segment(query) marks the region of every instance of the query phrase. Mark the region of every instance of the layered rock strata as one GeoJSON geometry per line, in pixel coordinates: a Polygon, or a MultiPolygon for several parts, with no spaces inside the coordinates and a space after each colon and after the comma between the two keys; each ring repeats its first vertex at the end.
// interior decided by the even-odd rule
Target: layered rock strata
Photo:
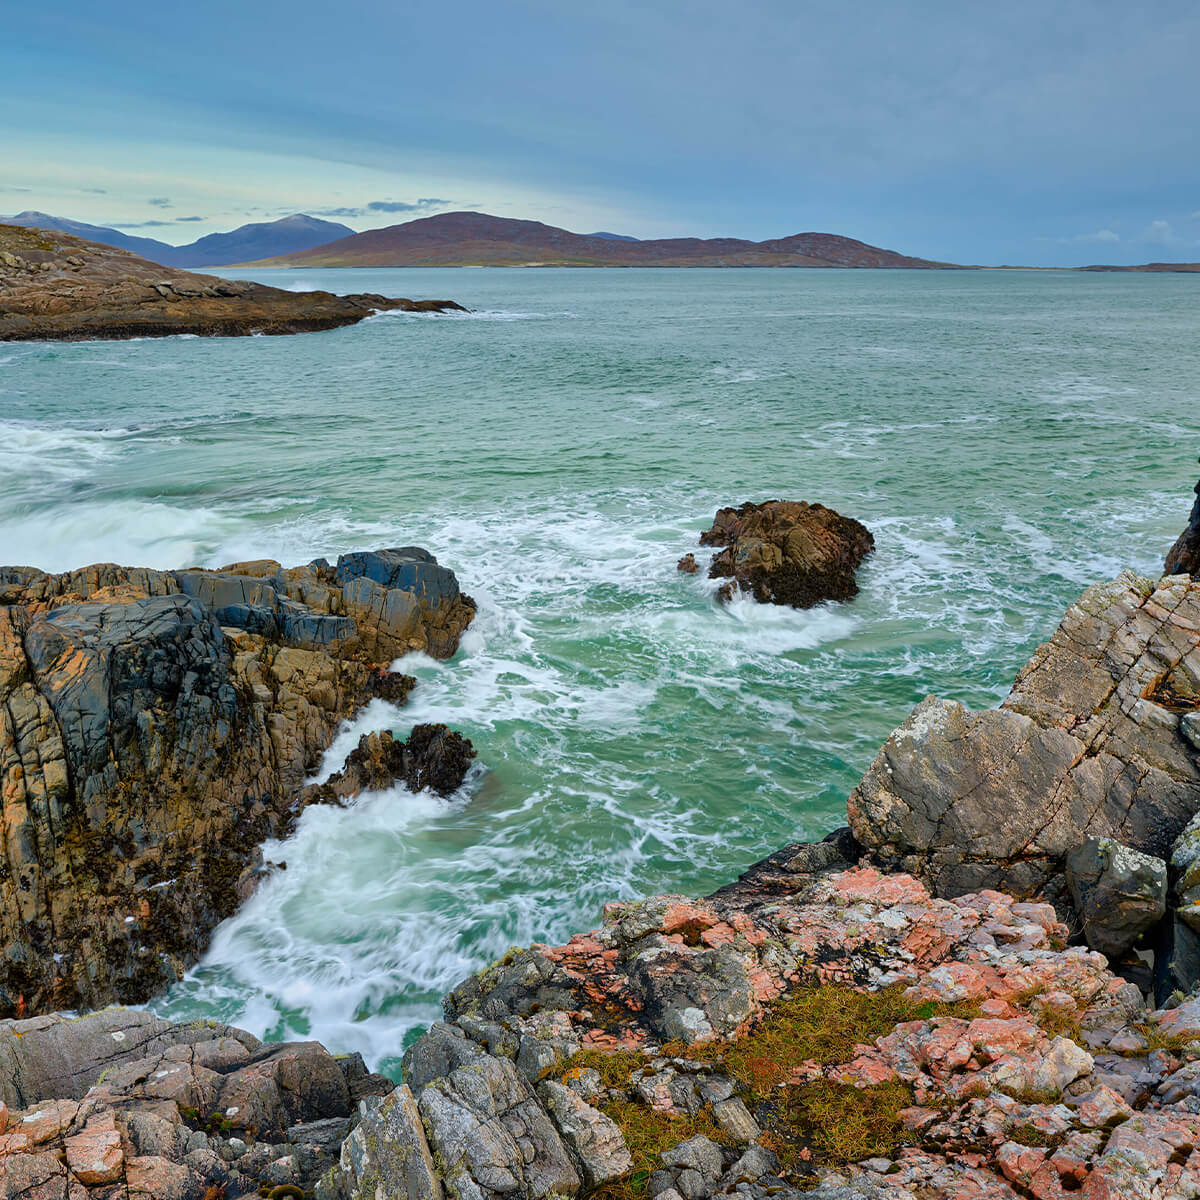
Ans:
{"type": "Polygon", "coordinates": [[[1021,671],[1001,708],[976,713],[953,701],[929,698],[892,734],[848,802],[851,829],[877,863],[921,876],[936,894],[950,897],[984,888],[1001,888],[1020,897],[1043,895],[1068,906],[1065,860],[1089,838],[1107,839],[1160,860],[1169,859],[1174,841],[1200,807],[1200,756],[1191,734],[1200,700],[1200,582],[1176,574],[1155,583],[1127,572],[1114,582],[1093,586],[1069,609],[1057,631],[1021,671]]]}
{"type": "MultiPolygon", "coordinates": [[[[713,556],[708,577],[730,580],[717,593],[726,601],[740,590],[759,601],[805,608],[830,600],[846,601],[858,594],[855,571],[874,547],[874,538],[863,525],[822,505],[774,500],[718,510],[711,528],[700,535],[700,545],[723,547],[713,556]]],[[[693,555],[680,559],[679,570],[691,573],[697,568],[693,555]]]]}
{"type": "Polygon", "coordinates": [[[294,801],[341,723],[373,698],[402,703],[414,681],[386,669],[391,660],[413,648],[448,657],[474,612],[473,602],[460,594],[454,575],[422,550],[406,548],[351,555],[286,571],[273,561],[236,564],[220,571],[155,571],[104,564],[58,575],[22,567],[0,568],[0,765],[3,853],[0,857],[0,1013],[13,1015],[144,1000],[198,958],[214,925],[237,907],[239,878],[265,838],[286,833],[298,810],[294,801]]]}
{"type": "Polygon", "coordinates": [[[295,293],[248,281],[222,279],[161,266],[124,250],[53,231],[0,225],[0,340],[60,340],[111,339],[189,334],[207,336],[273,335],[330,329],[356,323],[376,311],[393,309],[418,312],[466,311],[454,301],[432,300],[416,301],[373,294],[338,296],[322,291],[295,293]]]}

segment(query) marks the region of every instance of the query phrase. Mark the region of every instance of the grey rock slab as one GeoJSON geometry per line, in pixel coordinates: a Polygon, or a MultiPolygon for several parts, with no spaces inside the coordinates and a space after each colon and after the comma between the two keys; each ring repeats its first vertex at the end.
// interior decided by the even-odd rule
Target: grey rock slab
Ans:
{"type": "Polygon", "coordinates": [[[555,1081],[546,1080],[538,1087],[538,1095],[569,1148],[573,1151],[582,1168],[584,1179],[590,1189],[624,1177],[633,1170],[633,1160],[619,1127],[605,1114],[588,1104],[568,1088],[555,1081]]]}
{"type": "Polygon", "coordinates": [[[722,1152],[719,1146],[710,1139],[702,1135],[698,1135],[669,1149],[662,1154],[664,1164],[670,1167],[689,1168],[698,1172],[708,1180],[715,1180],[721,1175],[724,1164],[722,1152]]]}
{"type": "Polygon", "coordinates": [[[43,1100],[62,1098],[80,1099],[99,1078],[103,1072],[167,1051],[171,1046],[188,1046],[228,1036],[252,1052],[262,1045],[251,1034],[205,1021],[175,1026],[146,1012],[114,1007],[79,1017],[55,1014],[18,1021],[0,1021],[0,1099],[13,1108],[25,1107],[43,1100]]]}
{"type": "Polygon", "coordinates": [[[1087,837],[1109,837],[1145,854],[1165,859],[1175,838],[1200,807],[1200,761],[1181,735],[1177,714],[1155,696],[1189,695],[1200,667],[1200,582],[1179,576],[1153,582],[1127,572],[1115,581],[1090,588],[1068,611],[1055,634],[1024,666],[1002,708],[975,713],[952,701],[928,697],[890,737],[847,802],[852,834],[883,866],[917,873],[942,897],[992,887],[1025,895],[1064,895],[1064,858],[1087,837]]]}
{"type": "Polygon", "coordinates": [[[461,1200],[479,1200],[516,1191],[533,1200],[553,1194],[571,1196],[578,1194],[582,1182],[563,1141],[511,1060],[495,1058],[480,1051],[478,1059],[452,1070],[447,1076],[430,1080],[419,1095],[418,1106],[432,1147],[445,1165],[444,1179],[447,1189],[461,1200]]]}
{"type": "Polygon", "coordinates": [[[1065,874],[1077,914],[1082,920],[1084,936],[1089,947],[1117,959],[1165,915],[1167,895],[1167,865],[1162,859],[1141,853],[1109,838],[1089,838],[1067,856],[1065,874]]]}
{"type": "Polygon", "coordinates": [[[341,1147],[338,1163],[321,1180],[320,1193],[343,1200],[375,1200],[380,1196],[403,1200],[442,1200],[443,1190],[424,1131],[415,1099],[407,1086],[401,1085],[386,1097],[370,1097],[360,1103],[358,1122],[341,1147]]]}

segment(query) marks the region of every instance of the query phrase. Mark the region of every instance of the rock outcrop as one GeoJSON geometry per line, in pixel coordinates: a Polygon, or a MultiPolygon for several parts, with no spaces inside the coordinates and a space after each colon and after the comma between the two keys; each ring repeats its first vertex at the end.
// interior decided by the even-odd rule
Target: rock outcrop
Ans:
{"type": "MultiPolygon", "coordinates": [[[[265,838],[285,833],[298,812],[295,800],[341,722],[374,697],[402,703],[414,681],[386,669],[392,659],[413,648],[448,657],[474,612],[473,602],[460,594],[455,576],[424,551],[410,548],[357,554],[286,571],[273,561],[236,564],[222,571],[156,571],[103,564],[59,575],[24,567],[0,568],[0,834],[0,1016],[141,1001],[175,978],[205,950],[210,929],[238,905],[240,877],[265,838]]],[[[451,741],[464,770],[471,748],[451,741]]]]}
{"type": "Polygon", "coordinates": [[[376,311],[392,309],[419,312],[467,311],[455,302],[435,300],[415,301],[372,294],[338,296],[322,291],[295,293],[248,281],[230,280],[164,267],[126,251],[55,231],[0,224],[0,340],[62,340],[111,339],[189,334],[212,336],[272,335],[331,329],[356,323],[376,311]]]}
{"type": "Polygon", "coordinates": [[[78,1019],[53,1016],[0,1023],[0,1191],[5,1200],[191,1200],[245,1196],[302,1196],[337,1160],[359,1103],[377,1103],[394,1088],[390,1080],[368,1072],[359,1054],[335,1058],[317,1043],[264,1044],[243,1031],[208,1022],[172,1026],[141,1011],[109,1009],[78,1019]]]}
{"type": "Polygon", "coordinates": [[[406,1053],[404,1087],[362,1107],[362,1125],[315,1191],[318,1200],[353,1200],[378,1195],[471,1198],[582,1196],[620,1180],[618,1195],[677,1198],[797,1196],[886,1200],[1045,1197],[1185,1197],[1200,1193],[1200,1000],[1157,1013],[1093,951],[1067,945],[1069,933],[1050,904],[1018,901],[994,891],[936,900],[918,880],[844,862],[853,840],[841,835],[826,844],[787,847],[705,901],[669,896],[606,906],[604,927],[559,946],[521,950],[455,989],[445,1000],[445,1016],[406,1053]]]}
{"type": "MultiPolygon", "coordinates": [[[[700,535],[701,545],[724,547],[713,556],[708,577],[730,579],[718,594],[728,600],[739,589],[759,601],[805,608],[830,600],[847,601],[859,593],[854,572],[874,547],[873,535],[861,524],[821,505],[777,500],[718,510],[711,528],[700,535]]],[[[687,557],[680,562],[680,570],[689,570],[687,557]]]]}
{"type": "Polygon", "coordinates": [[[1186,732],[1200,702],[1200,582],[1176,575],[1155,583],[1126,572],[1117,581],[1092,587],[1070,608],[1058,630],[1021,671],[1001,708],[974,713],[955,702],[929,698],[893,733],[848,801],[851,829],[877,862],[925,878],[936,895],[950,896],[997,887],[1021,897],[1044,895],[1065,906],[1064,859],[1088,838],[1107,838],[1157,859],[1169,859],[1174,841],[1200,807],[1200,757],[1186,732]]]}
{"type": "Polygon", "coordinates": [[[1189,523],[1169,552],[1165,561],[1165,573],[1169,575],[1176,574],[1189,574],[1200,579],[1200,481],[1195,488],[1197,497],[1190,514],[1189,523]]]}

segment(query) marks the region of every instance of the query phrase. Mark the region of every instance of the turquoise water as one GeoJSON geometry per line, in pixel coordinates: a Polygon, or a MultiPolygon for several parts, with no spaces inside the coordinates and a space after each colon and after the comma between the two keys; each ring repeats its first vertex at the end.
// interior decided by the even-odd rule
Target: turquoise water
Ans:
{"type": "Polygon", "coordinates": [[[412,1031],[437,1016],[441,992],[512,945],[560,938],[595,924],[602,901],[663,890],[702,893],[788,840],[819,836],[843,820],[845,797],[887,734],[926,693],[990,705],[1082,587],[1128,566],[1154,571],[1188,514],[1199,442],[1200,286],[1195,278],[1024,273],[768,271],[261,271],[279,285],[455,298],[478,311],[467,317],[383,315],[350,329],[298,337],[0,346],[0,559],[60,569],[105,559],[167,567],[269,556],[291,563],[362,547],[420,542],[454,568],[480,613],[453,662],[402,661],[421,682],[406,710],[374,706],[334,747],[330,770],[364,729],[443,719],[475,740],[481,769],[453,800],[386,792],[343,810],[308,809],[293,840],[269,851],[289,866],[217,932],[209,958],[153,1007],[172,1016],[214,1015],[272,1037],[313,1036],[391,1068],[412,1031]],[[713,584],[674,570],[720,504],[775,497],[819,500],[866,522],[878,539],[855,603],[805,612],[712,601],[713,584]]]}

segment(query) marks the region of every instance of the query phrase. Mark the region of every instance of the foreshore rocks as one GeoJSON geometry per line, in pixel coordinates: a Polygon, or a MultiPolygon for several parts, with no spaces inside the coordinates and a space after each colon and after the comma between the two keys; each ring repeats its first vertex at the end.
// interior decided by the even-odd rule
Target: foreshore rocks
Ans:
{"type": "Polygon", "coordinates": [[[250,1034],[212,1022],[173,1025],[136,1010],[108,1009],[82,1018],[55,1016],[0,1022],[0,1196],[12,1200],[200,1200],[244,1196],[302,1196],[336,1162],[358,1104],[391,1092],[391,1080],[369,1073],[359,1055],[334,1057],[316,1042],[263,1044],[250,1034]]]}
{"type": "Polygon", "coordinates": [[[0,1016],[140,1002],[173,980],[205,950],[212,927],[235,910],[264,838],[285,834],[298,814],[301,789],[342,721],[374,698],[403,703],[414,681],[386,669],[391,660],[413,648],[448,657],[475,610],[451,573],[423,550],[402,547],[284,570],[276,561],[241,563],[219,571],[157,571],[104,564],[58,575],[26,567],[0,568],[0,834],[0,1016]]]}
{"type": "Polygon", "coordinates": [[[454,301],[390,298],[375,294],[337,296],[324,291],[292,292],[248,281],[231,280],[164,267],[123,250],[53,231],[0,224],[0,340],[59,340],[114,339],[187,334],[205,336],[277,335],[331,329],[359,322],[376,311],[393,309],[414,312],[467,311],[454,301]]]}
{"type": "MultiPolygon", "coordinates": [[[[758,601],[805,608],[830,600],[847,601],[859,592],[854,572],[874,547],[874,538],[862,524],[820,504],[774,500],[718,510],[711,528],[700,535],[700,545],[723,547],[713,556],[708,577],[731,580],[717,594],[726,601],[740,590],[758,601]]],[[[697,565],[690,554],[680,561],[679,570],[692,573],[697,565]]]]}

